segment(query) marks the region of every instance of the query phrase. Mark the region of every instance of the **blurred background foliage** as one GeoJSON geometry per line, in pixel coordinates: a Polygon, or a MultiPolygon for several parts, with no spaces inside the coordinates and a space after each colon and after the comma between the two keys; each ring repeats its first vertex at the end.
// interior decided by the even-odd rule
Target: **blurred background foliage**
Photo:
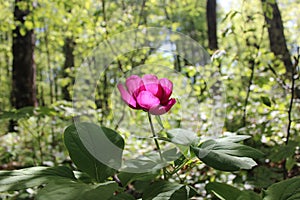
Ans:
{"type": "MultiPolygon", "coordinates": [[[[50,0],[0,0],[0,131],[0,169],[18,169],[31,166],[43,165],[47,166],[68,165],[73,167],[62,141],[62,132],[76,114],[72,106],[73,85],[79,68],[82,63],[101,42],[123,31],[146,27],[165,27],[172,31],[178,31],[192,38],[206,49],[213,58],[209,66],[211,70],[219,73],[225,88],[226,98],[224,105],[226,111],[224,127],[216,134],[220,136],[232,133],[251,135],[253,139],[247,140],[247,144],[258,149],[265,153],[265,158],[260,160],[258,166],[252,170],[233,173],[227,173],[214,170],[201,164],[197,165],[193,162],[188,163],[187,170],[178,172],[181,182],[192,184],[204,198],[209,198],[204,188],[205,183],[216,180],[231,184],[242,189],[249,189],[258,192],[276,182],[299,175],[300,171],[299,136],[300,124],[299,65],[300,1],[277,0],[245,1],[241,0],[217,1],[215,5],[208,5],[215,1],[179,0],[109,0],[50,0]],[[277,21],[277,31],[283,31],[285,37],[283,43],[278,39],[275,45],[269,32],[272,27],[272,20],[279,19],[274,4],[279,8],[281,21],[277,21]],[[33,69],[31,76],[24,72],[16,73],[18,63],[17,56],[22,54],[24,59],[32,59],[31,66],[21,62],[21,68],[33,69]],[[18,85],[28,85],[32,93],[25,93],[18,85]],[[21,44],[25,49],[18,51],[13,49],[14,44],[21,44]],[[275,50],[274,45],[281,49],[288,49],[283,53],[275,50]],[[215,20],[213,15],[207,15],[216,9],[215,20]],[[33,99],[28,104],[24,98],[33,99]],[[15,10],[21,10],[21,18],[15,10]],[[290,60],[290,66],[285,58],[290,60]],[[30,55],[28,50],[33,49],[30,55]]],[[[130,138],[131,131],[136,131],[136,120],[146,120],[144,112],[135,113],[135,119],[122,119],[122,113],[113,112],[112,94],[117,95],[115,88],[117,81],[136,67],[143,65],[151,66],[155,72],[157,64],[176,70],[189,84],[189,101],[193,99],[205,108],[196,113],[192,104],[180,104],[172,110],[172,118],[165,117],[165,128],[175,128],[188,121],[199,126],[197,131],[199,135],[207,136],[212,125],[209,106],[204,105],[210,97],[197,68],[178,56],[168,60],[162,55],[144,49],[130,52],[116,58],[102,75],[97,86],[95,102],[91,102],[91,112],[96,115],[99,123],[121,131],[125,138],[130,138]],[[180,109],[185,109],[189,116],[197,115],[195,119],[180,115],[180,109]]],[[[18,193],[1,195],[2,200],[11,195],[18,199],[27,198],[35,192],[29,190],[18,193]]],[[[128,144],[128,149],[144,149],[150,146],[138,140],[128,144]]],[[[182,84],[180,80],[172,79],[174,86],[182,84]]]]}

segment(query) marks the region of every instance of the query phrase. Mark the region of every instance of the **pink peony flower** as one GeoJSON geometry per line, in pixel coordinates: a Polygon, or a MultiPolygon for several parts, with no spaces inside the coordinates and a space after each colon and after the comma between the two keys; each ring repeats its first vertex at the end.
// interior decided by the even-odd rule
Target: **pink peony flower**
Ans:
{"type": "Polygon", "coordinates": [[[118,84],[118,88],[121,94],[123,101],[130,107],[134,109],[141,109],[150,113],[154,115],[161,115],[169,111],[176,102],[175,98],[170,98],[171,94],[172,94],[173,84],[171,81],[166,78],[158,79],[156,75],[146,74],[141,78],[136,75],[132,75],[127,79],[125,84],[127,89],[122,84],[118,84]]]}

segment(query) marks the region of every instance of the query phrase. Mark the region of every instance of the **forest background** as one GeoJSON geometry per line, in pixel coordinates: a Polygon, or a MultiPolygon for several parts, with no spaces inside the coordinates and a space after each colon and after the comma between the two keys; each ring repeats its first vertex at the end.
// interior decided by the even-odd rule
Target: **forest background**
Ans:
{"type": "MultiPolygon", "coordinates": [[[[187,169],[179,172],[184,174],[181,178],[183,182],[191,185],[196,189],[198,198],[217,198],[215,193],[208,187],[204,188],[207,183],[217,181],[230,185],[238,190],[248,190],[260,194],[273,184],[285,180],[296,180],[299,187],[300,159],[300,84],[299,80],[300,32],[300,0],[257,0],[251,1],[235,0],[223,2],[214,0],[203,1],[191,0],[123,0],[119,1],[69,0],[0,0],[0,143],[0,170],[14,170],[37,166],[46,166],[51,167],[65,165],[75,169],[63,141],[63,133],[66,127],[72,123],[73,118],[76,114],[72,104],[73,88],[79,68],[100,43],[124,31],[152,27],[158,27],[181,33],[188,36],[201,45],[212,57],[210,67],[219,73],[225,88],[226,97],[224,123],[219,136],[234,134],[252,136],[244,143],[264,153],[264,157],[257,160],[258,165],[252,169],[229,173],[213,169],[196,161],[188,164],[187,169]]],[[[190,98],[194,98],[199,104],[204,104],[209,95],[205,93],[207,89],[196,67],[178,55],[173,55],[172,59],[166,61],[164,54],[157,54],[143,49],[134,51],[118,56],[109,66],[100,77],[95,92],[95,102],[87,102],[91,113],[97,117],[97,123],[121,132],[128,138],[136,121],[121,118],[122,113],[113,112],[111,95],[114,91],[118,80],[137,66],[145,65],[149,66],[164,65],[178,72],[189,81],[191,89],[190,98]]],[[[37,188],[0,193],[0,199],[31,199],[37,194],[37,188]]],[[[201,122],[201,127],[196,134],[205,136],[212,125],[209,109],[197,114],[201,122]]],[[[166,127],[179,127],[188,118],[178,117],[166,123],[166,127]]],[[[144,144],[135,141],[129,144],[135,149],[144,149],[144,144]]],[[[180,85],[180,81],[172,80],[174,85],[180,85]]],[[[196,110],[188,109],[190,115],[196,110]]],[[[136,115],[142,121],[143,115],[136,115]]]]}

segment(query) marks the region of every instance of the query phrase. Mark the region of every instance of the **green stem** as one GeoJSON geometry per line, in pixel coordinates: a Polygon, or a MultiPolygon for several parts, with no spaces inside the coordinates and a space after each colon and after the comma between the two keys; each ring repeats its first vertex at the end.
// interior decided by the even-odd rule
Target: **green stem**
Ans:
{"type": "Polygon", "coordinates": [[[181,168],[187,164],[189,160],[185,160],[181,165],[175,168],[174,169],[171,173],[171,175],[175,174],[176,173],[180,170],[181,170],[181,168]]]}
{"type": "MultiPolygon", "coordinates": [[[[158,142],[156,133],[155,133],[152,121],[151,115],[148,111],[148,117],[151,129],[152,134],[154,139],[157,150],[159,154],[160,158],[162,162],[164,161],[161,151],[160,147],[158,142]]],[[[167,176],[166,178],[166,169],[164,166],[163,171],[164,178],[166,181],[167,176]]]]}

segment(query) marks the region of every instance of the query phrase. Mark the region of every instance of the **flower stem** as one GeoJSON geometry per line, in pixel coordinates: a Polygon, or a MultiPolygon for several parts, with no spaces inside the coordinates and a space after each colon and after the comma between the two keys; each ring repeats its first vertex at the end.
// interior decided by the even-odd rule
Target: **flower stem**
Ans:
{"type": "MultiPolygon", "coordinates": [[[[160,147],[158,141],[156,137],[157,137],[156,133],[155,133],[152,121],[151,115],[148,111],[148,117],[151,129],[152,134],[155,142],[156,147],[160,157],[161,161],[163,162],[164,159],[163,158],[160,147]]],[[[164,178],[166,181],[166,171],[165,167],[163,167],[163,172],[164,178]]]]}

